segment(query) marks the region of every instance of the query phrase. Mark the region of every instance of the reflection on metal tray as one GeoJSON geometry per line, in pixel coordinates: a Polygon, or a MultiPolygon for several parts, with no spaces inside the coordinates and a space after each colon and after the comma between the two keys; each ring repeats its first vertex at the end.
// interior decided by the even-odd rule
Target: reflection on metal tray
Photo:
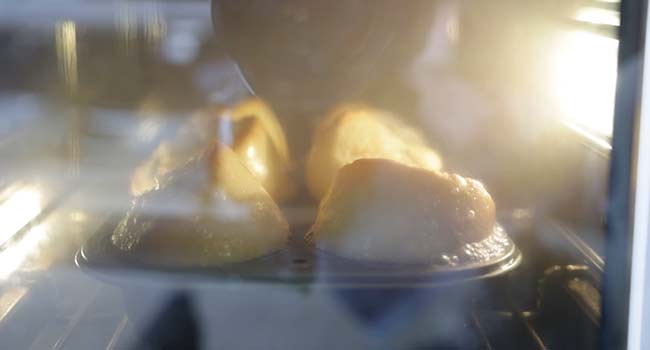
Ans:
{"type": "Polygon", "coordinates": [[[190,267],[174,268],[157,266],[138,261],[136,257],[125,253],[114,246],[110,239],[118,218],[107,222],[85,243],[76,255],[76,263],[80,268],[109,282],[120,284],[129,278],[129,283],[148,282],[153,279],[164,284],[174,285],[181,281],[185,285],[189,282],[216,282],[223,283],[248,281],[261,283],[304,284],[327,287],[434,287],[501,275],[513,270],[520,264],[522,257],[520,252],[511,241],[506,250],[500,255],[486,261],[458,266],[438,265],[401,265],[368,263],[344,258],[312,248],[305,242],[301,233],[307,231],[307,227],[295,227],[287,245],[283,250],[269,255],[245,262],[214,267],[190,267]],[[141,279],[143,273],[147,273],[147,279],[141,279]]]}

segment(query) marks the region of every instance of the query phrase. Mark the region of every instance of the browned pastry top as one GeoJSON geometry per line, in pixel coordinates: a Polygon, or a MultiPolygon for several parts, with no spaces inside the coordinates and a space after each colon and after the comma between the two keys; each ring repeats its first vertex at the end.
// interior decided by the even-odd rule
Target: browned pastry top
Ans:
{"type": "Polygon", "coordinates": [[[332,110],[321,122],[314,135],[312,147],[309,154],[306,171],[307,184],[310,191],[315,198],[322,198],[340,168],[358,159],[371,158],[390,159],[407,165],[420,167],[431,170],[439,170],[442,165],[439,155],[429,147],[423,135],[417,130],[404,123],[399,117],[388,112],[369,107],[362,104],[341,104],[332,110]]]}

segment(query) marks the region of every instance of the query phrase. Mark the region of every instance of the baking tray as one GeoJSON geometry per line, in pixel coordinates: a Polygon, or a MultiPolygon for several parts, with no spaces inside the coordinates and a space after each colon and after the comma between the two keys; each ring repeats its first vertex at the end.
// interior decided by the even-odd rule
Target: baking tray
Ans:
{"type": "Polygon", "coordinates": [[[178,285],[187,286],[193,284],[224,285],[233,283],[252,282],[270,284],[287,284],[342,288],[349,287],[433,287],[498,276],[513,270],[520,264],[523,256],[511,240],[503,253],[489,260],[456,266],[383,264],[358,261],[345,258],[313,248],[303,238],[310,225],[292,226],[292,232],[287,245],[284,249],[275,253],[245,262],[215,267],[188,267],[178,268],[157,266],[140,261],[134,256],[127,254],[112,245],[110,238],[117,223],[121,219],[121,215],[115,215],[97,230],[84,244],[76,255],[75,260],[78,267],[97,277],[110,283],[123,284],[154,283],[171,286],[178,285]]]}

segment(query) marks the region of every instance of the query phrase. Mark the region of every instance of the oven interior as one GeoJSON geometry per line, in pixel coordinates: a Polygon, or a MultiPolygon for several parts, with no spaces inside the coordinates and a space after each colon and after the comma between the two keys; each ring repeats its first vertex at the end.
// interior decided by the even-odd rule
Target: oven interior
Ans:
{"type": "MultiPolygon", "coordinates": [[[[129,199],[124,187],[133,168],[174,131],[193,108],[211,103],[224,103],[257,93],[273,102],[299,159],[308,149],[315,116],[327,99],[295,102],[273,89],[273,78],[255,72],[257,61],[246,62],[247,49],[226,44],[214,12],[221,2],[170,2],[69,3],[65,5],[25,3],[0,12],[0,116],[0,338],[8,349],[237,348],[368,348],[591,349],[599,346],[605,242],[604,218],[616,71],[616,50],[619,3],[610,1],[534,2],[501,1],[484,3],[414,1],[409,16],[407,35],[419,40],[397,39],[395,53],[384,56],[400,64],[380,68],[381,78],[370,79],[370,88],[359,90],[351,83],[345,93],[405,115],[420,116],[423,109],[441,111],[434,120],[413,118],[412,122],[427,132],[452,169],[483,179],[498,204],[498,217],[523,256],[516,270],[496,277],[431,288],[420,286],[365,286],[306,283],[291,284],[250,281],[234,272],[225,283],[179,282],[172,288],[160,288],[155,275],[126,269],[110,272],[126,279],[119,285],[78,267],[74,257],[87,240],[111,225],[129,199]],[[144,288],[131,288],[140,281],[150,283],[144,288]],[[597,76],[585,85],[585,75],[597,76]]],[[[312,216],[316,205],[298,199],[284,210],[312,216]]],[[[307,256],[289,261],[288,271],[310,270],[315,262],[307,256]]],[[[359,1],[342,6],[353,14],[369,4],[359,1]]]]}

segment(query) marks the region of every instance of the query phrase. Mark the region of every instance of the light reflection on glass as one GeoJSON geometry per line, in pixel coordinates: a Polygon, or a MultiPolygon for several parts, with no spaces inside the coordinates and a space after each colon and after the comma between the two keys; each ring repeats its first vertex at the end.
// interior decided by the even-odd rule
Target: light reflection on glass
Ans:
{"type": "Polygon", "coordinates": [[[221,143],[228,146],[232,146],[234,141],[233,125],[231,113],[229,110],[228,112],[224,113],[224,117],[219,119],[218,123],[218,136],[221,143]]]}
{"type": "Polygon", "coordinates": [[[76,26],[74,22],[67,20],[56,23],[55,38],[58,62],[60,72],[64,79],[65,84],[71,94],[76,93],[78,88],[77,52],[76,26]]]}
{"type": "Polygon", "coordinates": [[[22,265],[29,257],[33,257],[39,253],[39,248],[40,244],[48,239],[48,231],[45,225],[39,225],[32,228],[17,242],[0,253],[0,279],[5,279],[11,276],[12,273],[19,269],[22,265]]]}
{"type": "Polygon", "coordinates": [[[161,123],[158,119],[152,118],[148,118],[148,119],[141,121],[138,126],[137,131],[137,137],[139,141],[145,142],[149,142],[153,140],[157,135],[161,127],[161,123]]]}
{"type": "Polygon", "coordinates": [[[158,44],[165,35],[167,30],[167,26],[164,17],[161,16],[159,11],[155,10],[147,14],[145,18],[145,25],[144,30],[145,40],[151,44],[154,45],[158,44]]]}
{"type": "Polygon", "coordinates": [[[459,31],[459,26],[458,21],[456,17],[450,17],[446,22],[445,29],[447,36],[451,42],[455,42],[454,43],[458,41],[459,31]]]}
{"type": "Polygon", "coordinates": [[[566,121],[565,125],[572,130],[583,137],[589,140],[603,149],[611,151],[612,147],[609,143],[595,136],[583,127],[574,123],[566,121]]]}
{"type": "Polygon", "coordinates": [[[617,60],[618,40],[584,31],[575,30],[563,32],[557,40],[552,59],[551,82],[550,87],[554,97],[559,105],[561,116],[564,120],[578,125],[607,136],[612,134],[613,114],[617,72],[617,60]]]}
{"type": "Polygon", "coordinates": [[[584,7],[586,8],[579,9],[575,18],[579,21],[591,23],[596,24],[603,24],[615,26],[619,26],[620,22],[620,18],[618,13],[616,11],[592,7],[584,7]]]}
{"type": "Polygon", "coordinates": [[[182,65],[183,64],[187,64],[193,61],[199,53],[201,44],[197,34],[192,28],[177,24],[176,26],[172,26],[163,43],[162,49],[163,57],[170,63],[182,65]]]}
{"type": "Polygon", "coordinates": [[[137,29],[136,16],[132,10],[128,5],[123,5],[120,9],[116,17],[115,22],[117,29],[121,35],[120,38],[121,43],[121,47],[126,53],[130,53],[132,50],[132,46],[134,42],[137,38],[137,29]]]}
{"type": "Polygon", "coordinates": [[[42,194],[35,188],[23,188],[15,192],[5,201],[0,204],[0,244],[4,244],[8,240],[19,230],[37,216],[42,211],[42,194]]]}

